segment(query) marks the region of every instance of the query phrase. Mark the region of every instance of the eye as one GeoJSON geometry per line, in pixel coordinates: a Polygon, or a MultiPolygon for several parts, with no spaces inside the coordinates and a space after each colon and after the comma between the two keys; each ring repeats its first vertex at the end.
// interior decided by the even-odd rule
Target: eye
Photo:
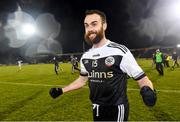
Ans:
{"type": "Polygon", "coordinates": [[[97,25],[97,23],[93,23],[91,24],[93,27],[97,25]]]}
{"type": "Polygon", "coordinates": [[[84,27],[87,28],[90,26],[88,24],[84,24],[84,27]]]}

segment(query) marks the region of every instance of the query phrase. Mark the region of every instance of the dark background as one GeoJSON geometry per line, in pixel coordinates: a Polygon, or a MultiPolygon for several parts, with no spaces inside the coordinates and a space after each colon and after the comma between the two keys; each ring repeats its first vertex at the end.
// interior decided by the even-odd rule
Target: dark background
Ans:
{"type": "MultiPolygon", "coordinates": [[[[84,14],[87,9],[98,9],[106,13],[107,17],[108,27],[106,33],[106,37],[112,41],[122,44],[126,45],[128,48],[133,49],[142,48],[146,48],[154,46],[174,46],[178,43],[177,40],[172,37],[164,37],[163,40],[159,41],[157,39],[153,39],[146,35],[140,35],[135,28],[139,24],[141,19],[145,19],[151,16],[153,8],[158,0],[0,0],[0,20],[2,25],[0,29],[0,55],[1,59],[6,58],[10,55],[21,56],[20,53],[21,50],[18,48],[12,48],[8,46],[8,39],[4,36],[3,31],[3,27],[6,23],[7,17],[8,14],[14,12],[17,8],[17,4],[21,5],[22,10],[30,14],[35,18],[40,14],[48,12],[54,15],[56,19],[61,25],[61,31],[59,35],[56,39],[61,43],[63,49],[63,53],[70,53],[83,52],[84,32],[83,24],[84,14]]],[[[90,47],[85,43],[85,51],[90,47]]]]}

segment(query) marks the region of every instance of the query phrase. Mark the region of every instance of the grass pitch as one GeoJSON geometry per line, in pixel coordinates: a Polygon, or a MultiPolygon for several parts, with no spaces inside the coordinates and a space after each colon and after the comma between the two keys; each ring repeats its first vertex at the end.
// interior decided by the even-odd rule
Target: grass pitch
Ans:
{"type": "MultiPolygon", "coordinates": [[[[0,94],[1,92],[0,101],[0,121],[61,121],[92,121],[92,110],[91,103],[89,99],[89,90],[87,86],[81,89],[65,94],[58,98],[54,100],[49,95],[49,89],[52,87],[63,86],[67,85],[77,78],[80,75],[76,72],[75,74],[71,74],[71,64],[63,64],[59,65],[64,69],[57,76],[54,71],[54,64],[39,64],[37,65],[23,65],[21,71],[18,71],[18,66],[0,66],[0,94]]],[[[173,72],[170,68],[165,68],[165,74],[163,77],[158,75],[157,71],[151,67],[151,60],[146,60],[138,59],[137,61],[152,81],[157,91],[158,98],[156,106],[150,108],[144,105],[141,97],[139,91],[139,87],[135,80],[129,79],[128,82],[128,96],[130,105],[130,109],[129,120],[132,121],[176,121],[180,120],[180,68],[176,68],[173,72]]]]}

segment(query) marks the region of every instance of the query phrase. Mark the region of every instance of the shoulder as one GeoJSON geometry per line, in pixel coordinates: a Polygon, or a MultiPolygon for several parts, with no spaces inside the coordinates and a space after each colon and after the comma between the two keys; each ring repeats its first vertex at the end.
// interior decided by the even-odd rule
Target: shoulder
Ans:
{"type": "Polygon", "coordinates": [[[89,49],[85,52],[84,52],[81,58],[81,59],[89,57],[90,54],[92,49],[89,49]]]}
{"type": "Polygon", "coordinates": [[[119,51],[125,54],[126,53],[130,50],[124,45],[113,42],[110,42],[107,46],[107,47],[112,48],[118,49],[119,51]]]}

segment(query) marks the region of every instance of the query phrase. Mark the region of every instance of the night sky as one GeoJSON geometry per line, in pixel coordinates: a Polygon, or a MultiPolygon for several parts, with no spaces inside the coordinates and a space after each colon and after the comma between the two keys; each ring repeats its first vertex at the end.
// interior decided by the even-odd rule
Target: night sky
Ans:
{"type": "MultiPolygon", "coordinates": [[[[144,27],[138,26],[142,23],[142,19],[145,20],[153,15],[153,11],[157,4],[158,4],[157,0],[18,0],[14,1],[10,0],[1,0],[0,5],[0,20],[1,24],[0,31],[0,55],[1,57],[6,54],[14,52],[14,54],[18,53],[22,50],[23,46],[19,48],[13,48],[8,46],[9,41],[4,35],[3,26],[6,25],[7,19],[8,14],[13,12],[17,10],[17,3],[22,9],[22,11],[26,12],[31,15],[32,15],[35,20],[39,14],[46,13],[50,13],[54,15],[56,20],[61,24],[61,30],[59,35],[55,39],[61,43],[62,47],[63,53],[70,53],[83,52],[84,30],[83,24],[84,14],[87,9],[98,9],[106,13],[108,26],[106,33],[106,37],[112,41],[126,45],[127,47],[131,49],[149,47],[160,45],[163,46],[175,45],[178,43],[178,39],[176,37],[164,35],[159,36],[153,31],[154,35],[150,34],[153,29],[149,30],[145,33],[142,34],[140,31],[149,29],[144,27]]],[[[85,43],[86,51],[88,47],[89,48],[85,43]]]]}

